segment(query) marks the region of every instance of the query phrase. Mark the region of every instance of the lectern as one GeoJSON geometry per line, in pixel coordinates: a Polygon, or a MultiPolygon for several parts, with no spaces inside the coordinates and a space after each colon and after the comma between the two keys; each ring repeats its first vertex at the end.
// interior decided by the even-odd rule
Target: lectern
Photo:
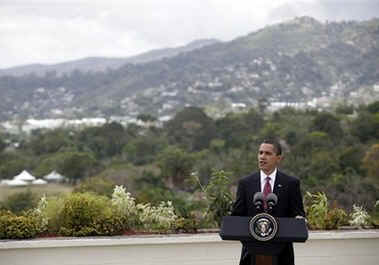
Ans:
{"type": "Polygon", "coordinates": [[[237,240],[242,242],[247,246],[249,253],[252,253],[253,264],[260,265],[277,265],[278,262],[277,257],[288,242],[305,242],[308,238],[308,231],[304,218],[276,218],[267,213],[260,213],[253,217],[225,216],[223,219],[220,231],[220,237],[224,240],[237,240]]]}

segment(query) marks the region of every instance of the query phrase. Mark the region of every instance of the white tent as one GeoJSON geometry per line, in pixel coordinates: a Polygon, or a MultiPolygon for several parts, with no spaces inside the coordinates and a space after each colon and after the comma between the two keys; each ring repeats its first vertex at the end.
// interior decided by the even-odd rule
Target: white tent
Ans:
{"type": "Polygon", "coordinates": [[[29,173],[25,170],[23,170],[20,174],[14,177],[13,180],[19,180],[27,182],[31,182],[35,180],[36,178],[29,173]]]}
{"type": "Polygon", "coordinates": [[[37,185],[42,185],[47,184],[47,181],[46,181],[42,179],[37,179],[33,181],[32,184],[37,185]]]}
{"type": "Polygon", "coordinates": [[[56,182],[64,180],[64,176],[61,175],[54,170],[55,171],[53,171],[49,174],[43,177],[45,180],[50,181],[54,181],[56,182]]]}
{"type": "Polygon", "coordinates": [[[4,186],[8,185],[8,183],[12,180],[6,179],[2,180],[1,179],[0,185],[4,186]]]}
{"type": "Polygon", "coordinates": [[[28,182],[18,179],[14,179],[12,180],[7,182],[7,185],[10,186],[27,186],[28,184],[28,182]]]}

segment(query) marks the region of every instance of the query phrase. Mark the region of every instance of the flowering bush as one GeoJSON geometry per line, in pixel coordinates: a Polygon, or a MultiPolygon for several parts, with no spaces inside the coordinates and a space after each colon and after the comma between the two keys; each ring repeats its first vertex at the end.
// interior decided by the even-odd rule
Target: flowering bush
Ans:
{"type": "Polygon", "coordinates": [[[361,227],[366,226],[369,224],[370,217],[367,211],[361,206],[355,205],[354,203],[352,213],[350,214],[351,220],[349,221],[350,225],[357,226],[361,227]]]}
{"type": "Polygon", "coordinates": [[[35,219],[37,226],[37,232],[41,234],[42,233],[46,232],[48,229],[48,224],[49,222],[48,217],[46,213],[47,204],[48,204],[46,196],[44,195],[39,201],[37,207],[29,211],[29,216],[30,216],[35,219]]]}
{"type": "Polygon", "coordinates": [[[132,227],[136,225],[138,221],[137,212],[137,207],[135,202],[135,198],[133,198],[129,192],[126,192],[126,189],[122,186],[115,186],[112,196],[111,203],[115,210],[117,215],[124,216],[127,220],[127,227],[132,227]]]}
{"type": "Polygon", "coordinates": [[[139,204],[137,205],[139,221],[143,228],[146,230],[154,232],[161,231],[169,231],[175,228],[175,224],[178,217],[176,215],[174,211],[174,207],[172,205],[171,200],[166,202],[162,202],[157,206],[151,206],[149,203],[145,204],[139,204]]]}
{"type": "Polygon", "coordinates": [[[143,204],[136,204],[135,199],[131,195],[123,186],[116,186],[112,195],[112,205],[120,215],[126,216],[130,228],[138,228],[139,227],[146,231],[156,232],[157,231],[167,231],[171,230],[175,228],[175,224],[177,217],[174,211],[174,207],[170,201],[166,202],[162,202],[157,206],[153,206],[149,203],[143,204]]]}

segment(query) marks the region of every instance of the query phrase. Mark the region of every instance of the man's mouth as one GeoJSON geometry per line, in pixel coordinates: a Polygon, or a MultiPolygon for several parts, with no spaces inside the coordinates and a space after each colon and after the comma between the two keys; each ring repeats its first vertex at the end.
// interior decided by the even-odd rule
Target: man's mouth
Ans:
{"type": "Polygon", "coordinates": [[[265,161],[259,161],[260,166],[263,166],[267,164],[267,162],[265,161]]]}

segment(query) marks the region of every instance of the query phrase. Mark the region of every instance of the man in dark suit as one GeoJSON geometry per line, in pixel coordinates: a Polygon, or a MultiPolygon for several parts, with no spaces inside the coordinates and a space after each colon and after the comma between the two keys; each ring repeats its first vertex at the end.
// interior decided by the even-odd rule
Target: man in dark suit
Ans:
{"type": "MultiPolygon", "coordinates": [[[[236,200],[233,206],[232,215],[237,216],[254,216],[258,213],[253,203],[253,197],[256,192],[263,192],[267,189],[277,195],[278,201],[271,214],[276,217],[294,217],[301,218],[305,215],[299,180],[295,177],[289,176],[278,170],[278,166],[282,158],[282,152],[280,144],[273,140],[266,140],[259,146],[258,157],[258,163],[260,171],[240,179],[238,184],[236,200]]],[[[279,265],[294,265],[294,255],[292,243],[282,244],[280,252],[277,256],[279,265]]],[[[243,242],[240,265],[248,265],[255,264],[254,253],[249,252],[249,243],[243,242]]],[[[265,242],[260,243],[262,248],[271,246],[265,242]]]]}

